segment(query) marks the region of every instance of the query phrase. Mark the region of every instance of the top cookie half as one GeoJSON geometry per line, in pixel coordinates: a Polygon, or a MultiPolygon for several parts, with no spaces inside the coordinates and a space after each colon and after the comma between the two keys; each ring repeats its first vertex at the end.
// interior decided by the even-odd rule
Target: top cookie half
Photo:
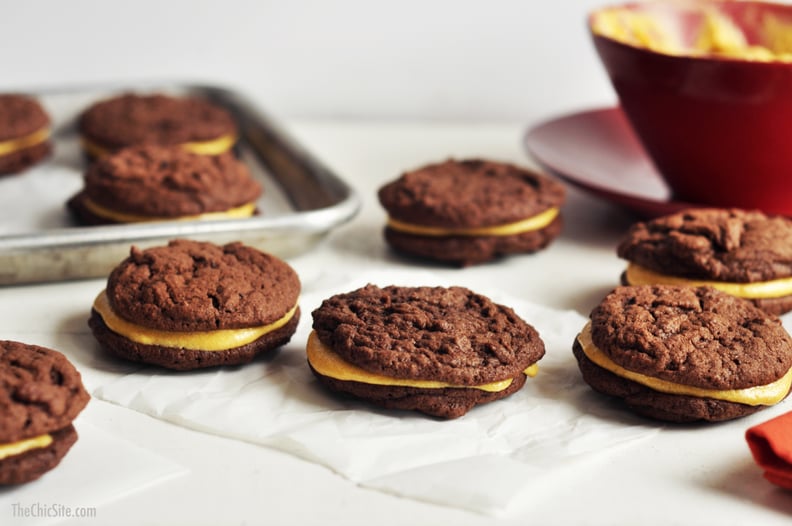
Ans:
{"type": "Polygon", "coordinates": [[[370,372],[400,379],[435,380],[462,386],[473,386],[515,377],[544,356],[544,345],[535,329],[521,319],[510,309],[462,287],[380,287],[369,285],[355,291],[334,296],[326,300],[313,313],[313,327],[321,341],[346,361],[370,372]]]}
{"type": "Polygon", "coordinates": [[[166,246],[141,250],[133,248],[130,255],[109,276],[106,290],[107,298],[113,311],[125,320],[150,328],[167,331],[207,331],[262,326],[278,321],[297,304],[300,290],[299,277],[288,264],[276,257],[239,243],[232,243],[220,246],[209,243],[186,240],[173,240],[166,246]]]}
{"type": "Polygon", "coordinates": [[[6,141],[20,138],[50,126],[50,118],[39,103],[35,99],[23,95],[11,94],[2,94],[0,98],[0,141],[6,141]]]}
{"type": "Polygon", "coordinates": [[[630,262],[623,279],[624,284],[639,285],[657,283],[694,286],[707,285],[736,296],[748,299],[769,312],[779,314],[792,308],[792,221],[783,217],[771,217],[759,212],[730,209],[693,209],[649,221],[635,224],[618,247],[618,255],[630,262]]]}
{"type": "Polygon", "coordinates": [[[536,173],[510,164],[481,160],[470,160],[460,161],[450,160],[445,162],[426,166],[406,173],[380,189],[378,194],[380,202],[392,218],[408,223],[449,228],[472,228],[507,224],[522,220],[561,205],[564,199],[564,188],[560,183],[536,173]]]}
{"type": "Polygon", "coordinates": [[[129,93],[97,102],[82,113],[79,119],[79,131],[87,154],[96,158],[125,147],[146,144],[154,144],[163,146],[182,145],[191,152],[206,155],[216,155],[231,149],[238,135],[237,125],[229,111],[207,100],[196,97],[178,97],[161,94],[145,95],[129,93]]]}

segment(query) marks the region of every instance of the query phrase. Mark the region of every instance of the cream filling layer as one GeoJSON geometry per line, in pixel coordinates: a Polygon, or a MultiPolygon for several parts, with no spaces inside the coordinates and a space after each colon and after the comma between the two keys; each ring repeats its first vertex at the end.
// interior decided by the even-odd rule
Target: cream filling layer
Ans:
{"type": "Polygon", "coordinates": [[[25,136],[0,142],[0,156],[6,155],[37,145],[46,141],[50,136],[50,128],[43,128],[25,136]]]}
{"type": "Polygon", "coordinates": [[[147,216],[116,211],[107,208],[99,204],[87,197],[83,197],[82,202],[83,206],[97,216],[120,223],[134,223],[164,221],[201,221],[244,218],[252,217],[255,213],[256,207],[256,203],[248,203],[220,212],[211,212],[195,215],[175,217],[169,217],[147,216]]]}
{"type": "Polygon", "coordinates": [[[165,347],[205,351],[222,351],[242,346],[251,343],[259,338],[284,326],[291,320],[297,309],[297,303],[281,318],[267,325],[248,328],[185,332],[166,331],[148,328],[132,323],[121,318],[112,311],[106,291],[102,291],[94,301],[93,308],[102,318],[106,326],[114,332],[130,340],[146,345],[153,345],[165,347]]]}
{"type": "MultiPolygon", "coordinates": [[[[344,381],[353,381],[367,384],[387,386],[399,386],[431,389],[454,388],[469,388],[482,390],[488,392],[498,392],[507,389],[514,379],[508,379],[475,386],[454,385],[445,382],[429,380],[401,379],[370,372],[346,361],[321,341],[314,330],[309,336],[306,348],[308,362],[320,375],[344,381]]],[[[534,377],[538,371],[538,364],[533,364],[524,370],[525,376],[534,377]]]]}
{"type": "MultiPolygon", "coordinates": [[[[189,152],[201,155],[219,155],[228,151],[232,148],[237,141],[237,136],[233,134],[228,134],[215,139],[204,141],[200,141],[181,143],[180,146],[189,152]]],[[[80,137],[82,149],[90,156],[94,158],[100,158],[110,153],[112,151],[90,140],[83,136],[80,137]]]]}
{"type": "Polygon", "coordinates": [[[15,442],[4,444],[0,444],[0,460],[21,454],[31,450],[45,448],[52,444],[53,440],[52,436],[48,434],[45,434],[15,442]]]}
{"type": "Polygon", "coordinates": [[[751,299],[769,299],[792,295],[792,278],[784,278],[761,282],[745,283],[725,282],[702,280],[695,280],[662,274],[633,263],[629,263],[626,272],[627,282],[631,285],[642,285],[661,284],[687,286],[693,287],[698,286],[707,286],[717,289],[734,296],[751,299]]]}
{"type": "Polygon", "coordinates": [[[720,390],[700,388],[676,383],[648,376],[628,370],[615,363],[594,344],[591,335],[591,324],[588,323],[577,338],[585,355],[598,366],[620,377],[627,379],[663,393],[721,400],[754,406],[761,405],[772,405],[781,401],[789,392],[792,381],[792,368],[778,380],[769,384],[742,389],[720,390]]]}
{"type": "Polygon", "coordinates": [[[532,217],[508,224],[474,228],[449,228],[425,226],[403,222],[389,217],[386,224],[394,230],[417,235],[438,237],[449,236],[509,236],[542,229],[550,224],[559,214],[559,208],[551,208],[532,217]]]}

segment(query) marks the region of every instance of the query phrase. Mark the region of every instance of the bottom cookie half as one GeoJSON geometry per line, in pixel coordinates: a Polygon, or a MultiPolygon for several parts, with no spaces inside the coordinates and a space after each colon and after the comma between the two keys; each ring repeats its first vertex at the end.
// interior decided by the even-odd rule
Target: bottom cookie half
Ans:
{"type": "Polygon", "coordinates": [[[386,240],[391,247],[399,252],[409,255],[462,266],[480,263],[511,254],[530,253],[543,249],[551,243],[561,232],[563,221],[559,215],[553,222],[543,229],[507,236],[424,236],[402,232],[386,227],[384,234],[386,240]]]}
{"type": "Polygon", "coordinates": [[[286,325],[257,339],[249,344],[222,351],[205,351],[141,344],[128,339],[110,330],[97,312],[93,310],[88,323],[95,337],[106,351],[119,357],[132,361],[156,365],[175,370],[188,370],[225,365],[236,365],[248,363],[258,355],[274,349],[289,342],[297,327],[300,316],[299,308],[286,325]]]}
{"type": "Polygon", "coordinates": [[[5,485],[20,484],[33,481],[57,466],[78,438],[77,432],[72,424],[65,428],[51,434],[53,441],[49,446],[32,450],[0,460],[0,484],[5,485]]]}
{"type": "Polygon", "coordinates": [[[595,390],[601,393],[622,399],[629,408],[641,415],[660,420],[680,423],[702,421],[724,421],[748,415],[765,408],[766,406],[754,406],[721,400],[683,395],[668,394],[656,391],[638,383],[618,376],[598,366],[585,355],[579,343],[576,339],[573,350],[584,380],[595,390]]]}
{"type": "Polygon", "coordinates": [[[354,397],[388,409],[413,410],[444,419],[459,418],[475,406],[504,398],[514,393],[523,387],[526,381],[526,376],[520,373],[505,390],[494,392],[490,392],[474,388],[440,388],[434,389],[367,384],[359,382],[339,380],[321,375],[311,368],[318,380],[331,391],[354,397]]]}
{"type": "Polygon", "coordinates": [[[0,156],[0,175],[13,174],[23,171],[47,157],[52,152],[52,147],[49,142],[45,142],[4,155],[0,156]]]}

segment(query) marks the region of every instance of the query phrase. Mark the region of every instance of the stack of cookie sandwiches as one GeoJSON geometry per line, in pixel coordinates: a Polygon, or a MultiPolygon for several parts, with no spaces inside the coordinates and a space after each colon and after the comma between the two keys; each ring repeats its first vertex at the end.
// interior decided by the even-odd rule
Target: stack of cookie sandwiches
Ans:
{"type": "Polygon", "coordinates": [[[79,437],[72,423],[89,401],[89,396],[83,386],[80,374],[62,353],[46,348],[8,340],[0,342],[0,436],[0,484],[9,485],[25,483],[36,479],[57,466],[79,437]]]}
{"type": "Polygon", "coordinates": [[[168,245],[141,250],[133,247],[129,256],[116,267],[109,276],[106,289],[96,297],[88,323],[96,339],[107,352],[125,359],[180,370],[248,363],[257,355],[273,350],[289,341],[296,329],[300,315],[298,303],[300,283],[294,270],[280,259],[239,243],[223,245],[187,240],[173,240],[168,245]]]}
{"type": "Polygon", "coordinates": [[[79,129],[84,152],[94,161],[84,174],[84,188],[67,201],[67,207],[78,222],[87,225],[182,220],[208,220],[246,218],[258,213],[256,201],[262,193],[261,184],[252,177],[249,170],[234,154],[232,149],[238,138],[237,124],[229,111],[206,100],[194,97],[178,97],[160,94],[145,95],[129,93],[97,102],[84,111],[79,117],[79,129]]]}
{"type": "Polygon", "coordinates": [[[621,286],[609,294],[591,313],[591,320],[574,342],[573,351],[584,379],[595,390],[622,400],[633,410],[643,415],[672,422],[719,421],[744,416],[780,402],[789,394],[792,383],[792,340],[777,317],[765,312],[749,302],[709,287],[684,287],[668,285],[621,286]]]}
{"type": "Polygon", "coordinates": [[[523,387],[527,377],[537,374],[537,361],[545,354],[544,345],[536,330],[515,314],[513,310],[462,287],[380,287],[369,285],[360,289],[328,298],[313,313],[313,330],[307,342],[307,359],[311,369],[320,382],[330,390],[357,398],[385,408],[412,410],[443,418],[457,418],[475,406],[509,396],[523,387]]]}
{"type": "Polygon", "coordinates": [[[177,145],[193,153],[203,155],[218,155],[231,150],[237,140],[238,132],[235,120],[227,110],[201,98],[193,97],[179,97],[160,94],[144,94],[127,93],[95,103],[80,115],[78,126],[83,150],[89,158],[98,158],[126,147],[147,144],[170,146],[177,145]]]}
{"type": "Polygon", "coordinates": [[[621,282],[628,285],[667,284],[694,286],[709,286],[748,300],[768,312],[779,315],[792,309],[792,220],[784,217],[770,217],[760,212],[731,209],[691,209],[649,221],[636,223],[618,247],[618,255],[629,262],[621,282]]]}
{"type": "Polygon", "coordinates": [[[562,184],[532,171],[509,164],[483,160],[449,161],[428,165],[406,173],[381,188],[378,194],[380,202],[389,215],[384,233],[387,243],[394,249],[405,254],[458,265],[476,264],[509,254],[534,252],[547,246],[560,232],[562,225],[560,206],[564,203],[565,193],[562,184]]]}
{"type": "Polygon", "coordinates": [[[52,145],[50,139],[50,118],[38,101],[28,96],[16,94],[1,94],[0,99],[0,175],[6,175],[20,172],[37,163],[49,155],[52,150],[52,145]]]}

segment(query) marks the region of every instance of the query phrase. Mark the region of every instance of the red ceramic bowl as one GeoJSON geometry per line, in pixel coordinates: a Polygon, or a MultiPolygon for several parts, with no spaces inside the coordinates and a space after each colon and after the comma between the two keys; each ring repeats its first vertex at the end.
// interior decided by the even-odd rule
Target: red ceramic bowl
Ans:
{"type": "MultiPolygon", "coordinates": [[[[761,209],[769,213],[792,215],[792,63],[774,62],[757,62],[741,59],[668,55],[625,44],[595,32],[592,28],[595,11],[588,20],[596,49],[605,67],[625,112],[648,153],[678,200],[716,206],[730,206],[761,209]]],[[[761,22],[769,15],[792,25],[792,6],[759,2],[714,1],[693,3],[669,2],[631,3],[616,7],[663,16],[675,24],[681,38],[688,43],[693,41],[695,28],[702,18],[701,6],[706,5],[719,10],[744,31],[749,43],[759,43],[761,22]]]]}

